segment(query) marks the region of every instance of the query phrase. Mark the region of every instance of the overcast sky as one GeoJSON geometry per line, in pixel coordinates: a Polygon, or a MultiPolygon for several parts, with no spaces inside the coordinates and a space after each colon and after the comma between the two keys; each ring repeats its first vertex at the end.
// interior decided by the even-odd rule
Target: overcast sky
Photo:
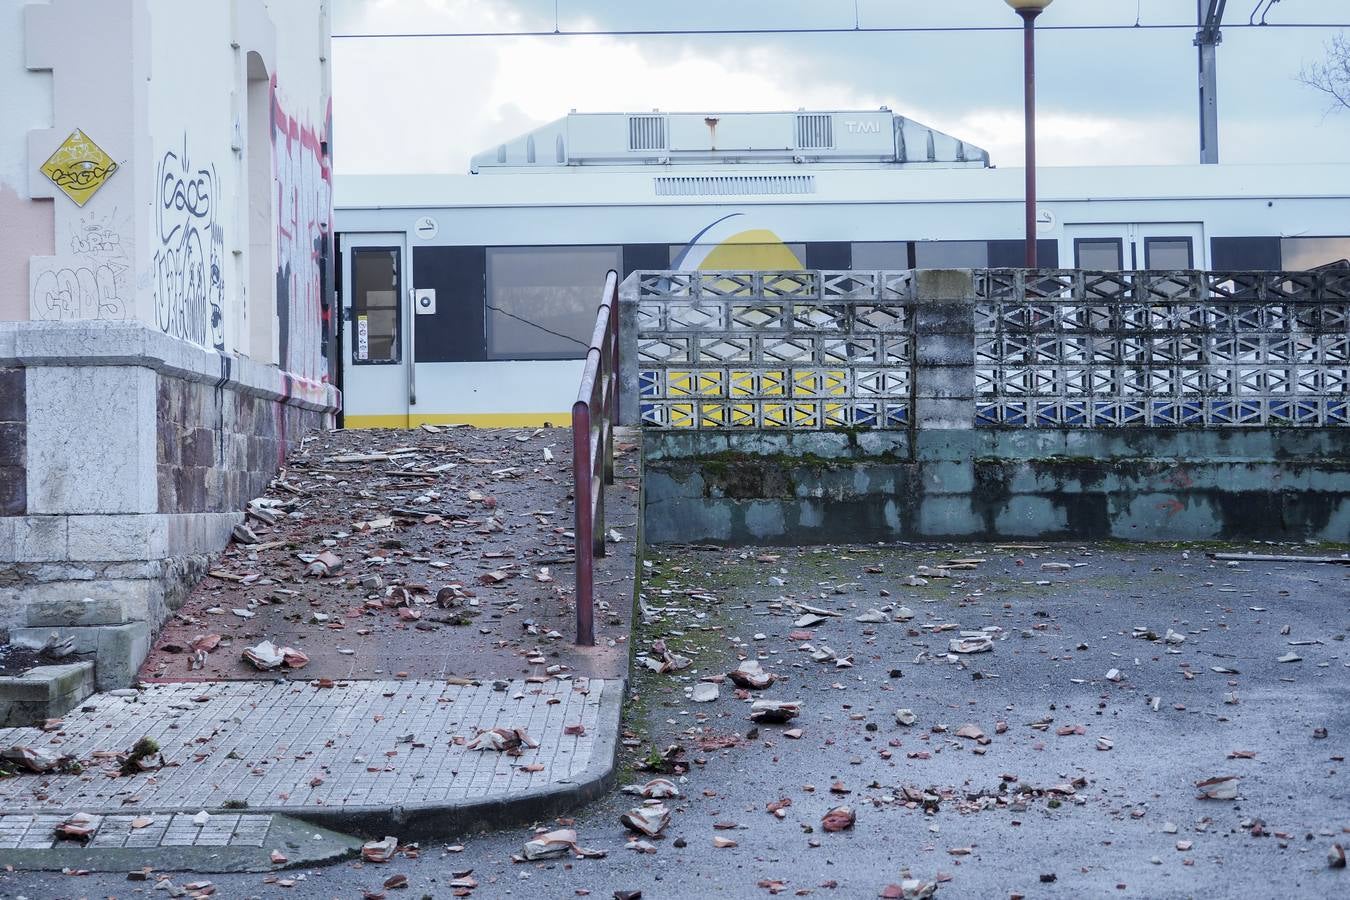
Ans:
{"type": "MultiPolygon", "coordinates": [[[[466,173],[470,156],[576,109],[580,111],[694,111],[875,108],[882,105],[989,150],[996,165],[1019,166],[1022,155],[1020,34],[990,33],[334,40],[334,153],[338,173],[466,173]]],[[[1193,27],[1168,31],[1044,31],[1038,36],[1039,152],[1042,165],[1198,162],[1196,50],[1193,27]]],[[[1220,159],[1235,163],[1301,161],[1350,162],[1350,109],[1333,113],[1325,97],[1296,80],[1302,66],[1321,57],[1335,30],[1227,28],[1219,52],[1220,159]]],[[[557,0],[560,29],[613,29],[853,26],[854,0],[557,0]]],[[[334,0],[334,33],[554,30],[554,0],[334,0]]],[[[1019,24],[1002,0],[857,0],[862,26],[1019,24]]],[[[1059,0],[1039,20],[1044,25],[1194,23],[1194,0],[1059,0]]],[[[1350,22],[1350,0],[1279,0],[1269,15],[1271,23],[1350,22]]],[[[1231,0],[1225,22],[1244,25],[1257,0],[1231,0]]]]}

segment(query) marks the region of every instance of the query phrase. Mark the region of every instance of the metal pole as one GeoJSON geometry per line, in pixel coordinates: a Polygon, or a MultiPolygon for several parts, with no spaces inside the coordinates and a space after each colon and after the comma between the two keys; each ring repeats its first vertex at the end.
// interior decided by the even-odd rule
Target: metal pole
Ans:
{"type": "Polygon", "coordinates": [[[583,646],[595,645],[593,601],[593,516],[592,495],[593,468],[590,453],[591,412],[587,403],[579,401],[573,407],[572,424],[574,492],[574,545],[576,576],[575,600],[577,624],[577,644],[583,646]]]}
{"type": "Polygon", "coordinates": [[[1195,41],[1198,51],[1199,85],[1200,153],[1202,164],[1217,164],[1219,160],[1219,143],[1217,101],[1217,47],[1222,41],[1221,25],[1226,6],[1226,0],[1208,0],[1207,7],[1204,0],[1197,0],[1198,30],[1195,41]]]}
{"type": "Polygon", "coordinates": [[[1036,222],[1036,120],[1034,22],[1041,10],[1027,9],[1018,11],[1024,20],[1024,89],[1026,168],[1025,212],[1026,220],[1026,268],[1037,268],[1036,222]]]}

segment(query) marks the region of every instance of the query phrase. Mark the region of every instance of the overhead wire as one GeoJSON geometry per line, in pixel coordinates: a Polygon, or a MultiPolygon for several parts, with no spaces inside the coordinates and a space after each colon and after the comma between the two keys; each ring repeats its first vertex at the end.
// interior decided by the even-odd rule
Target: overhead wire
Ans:
{"type": "MultiPolygon", "coordinates": [[[[448,39],[550,37],[615,37],[724,36],[837,34],[974,33],[1022,32],[1022,26],[989,25],[983,26],[833,26],[790,28],[771,27],[753,28],[709,28],[540,30],[339,33],[331,36],[335,40],[376,39],[448,39]]],[[[1145,24],[1118,24],[1039,25],[1037,32],[1146,31],[1196,30],[1194,24],[1172,23],[1145,24]]],[[[1263,30],[1333,30],[1350,28],[1350,22],[1315,22],[1271,23],[1264,21],[1224,26],[1226,30],[1258,29],[1263,30]]]]}

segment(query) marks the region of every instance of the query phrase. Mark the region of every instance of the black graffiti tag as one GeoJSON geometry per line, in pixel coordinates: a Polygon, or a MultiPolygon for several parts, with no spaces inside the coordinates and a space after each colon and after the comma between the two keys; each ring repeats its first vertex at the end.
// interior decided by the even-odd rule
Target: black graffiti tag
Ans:
{"type": "Polygon", "coordinates": [[[160,245],[155,255],[157,321],[162,332],[223,351],[223,274],[220,267],[223,255],[223,228],[217,223],[215,206],[217,182],[215,167],[193,169],[187,157],[185,136],[183,154],[167,151],[160,161],[157,176],[156,220],[160,245]]]}

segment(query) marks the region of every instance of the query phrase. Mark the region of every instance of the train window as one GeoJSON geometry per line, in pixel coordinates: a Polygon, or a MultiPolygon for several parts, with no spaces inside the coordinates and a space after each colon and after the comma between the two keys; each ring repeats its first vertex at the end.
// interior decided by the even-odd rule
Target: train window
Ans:
{"type": "Polygon", "coordinates": [[[1076,268],[1095,271],[1117,271],[1123,269],[1123,241],[1118,238],[1080,238],[1074,240],[1075,262],[1076,268]]]}
{"type": "Polygon", "coordinates": [[[1277,237],[1214,237],[1211,242],[1211,252],[1210,265],[1213,271],[1235,272],[1260,270],[1265,271],[1278,270],[1282,267],[1281,254],[1281,240],[1277,237]]]}
{"type": "Polygon", "coordinates": [[[926,269],[934,268],[938,269],[985,268],[988,264],[988,244],[983,241],[923,241],[915,243],[915,259],[917,268],[926,269]]]}
{"type": "Polygon", "coordinates": [[[1168,271],[1188,270],[1194,268],[1192,243],[1189,237],[1145,237],[1145,269],[1168,271]]]}
{"type": "Polygon", "coordinates": [[[390,364],[401,360],[400,322],[401,269],[400,248],[380,248],[358,247],[351,249],[352,283],[351,314],[353,363],[358,364],[390,364]]]}
{"type": "Polygon", "coordinates": [[[621,267],[619,246],[572,246],[564,247],[487,247],[486,328],[488,359],[578,359],[584,357],[591,338],[606,272],[621,267]]]}
{"type": "Polygon", "coordinates": [[[901,270],[911,268],[908,242],[854,242],[852,248],[852,261],[854,270],[901,270]]]}
{"type": "Polygon", "coordinates": [[[1282,260],[1282,268],[1288,271],[1300,271],[1326,267],[1345,267],[1350,265],[1350,237],[1318,237],[1316,238],[1290,238],[1281,240],[1282,260]]]}

